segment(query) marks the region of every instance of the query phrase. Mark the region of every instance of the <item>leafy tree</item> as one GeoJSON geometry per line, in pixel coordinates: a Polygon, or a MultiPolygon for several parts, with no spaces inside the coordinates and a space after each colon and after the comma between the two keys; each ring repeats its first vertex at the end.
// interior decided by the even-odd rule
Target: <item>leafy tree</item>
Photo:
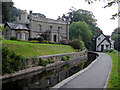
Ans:
{"type": "Polygon", "coordinates": [[[112,33],[112,38],[115,42],[115,49],[119,51],[120,51],[120,27],[116,28],[112,33]]]}
{"type": "Polygon", "coordinates": [[[11,18],[10,22],[11,20],[11,22],[16,21],[16,14],[20,17],[21,16],[21,12],[22,10],[15,7],[13,7],[12,9],[11,18]]]}
{"type": "MultiPolygon", "coordinates": [[[[96,21],[97,21],[95,18],[95,17],[92,12],[86,10],[80,9],[79,8],[76,12],[76,9],[72,7],[69,11],[68,14],[68,15],[70,19],[70,24],[74,21],[75,22],[82,21],[86,22],[89,26],[90,29],[93,35],[94,34],[95,35],[96,34],[96,30],[100,30],[100,29],[97,25],[96,21]]],[[[63,19],[64,21],[66,17],[64,13],[62,17],[63,19]]]]}
{"type": "Polygon", "coordinates": [[[91,43],[92,34],[88,25],[83,21],[82,22],[78,21],[80,22],[73,22],[70,26],[70,33],[69,31],[70,35],[70,40],[79,39],[77,40],[82,40],[85,44],[85,45],[88,49],[91,47],[89,47],[91,43]]]}
{"type": "Polygon", "coordinates": [[[13,4],[13,2],[3,2],[2,5],[2,21],[3,23],[8,22],[11,20],[11,16],[13,4]]]}

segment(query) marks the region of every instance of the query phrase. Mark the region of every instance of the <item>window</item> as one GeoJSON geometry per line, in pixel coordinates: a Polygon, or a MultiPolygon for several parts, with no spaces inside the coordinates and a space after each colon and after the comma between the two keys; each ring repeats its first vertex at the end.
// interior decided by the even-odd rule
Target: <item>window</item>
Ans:
{"type": "Polygon", "coordinates": [[[52,30],[52,26],[50,26],[49,25],[48,30],[52,30]]]}
{"type": "Polygon", "coordinates": [[[101,38],[98,38],[98,40],[101,40],[101,38]]]}
{"type": "Polygon", "coordinates": [[[17,39],[20,40],[20,33],[17,33],[17,39]]]}
{"type": "Polygon", "coordinates": [[[58,27],[58,32],[61,33],[62,29],[62,27],[58,27]]]}
{"type": "Polygon", "coordinates": [[[41,32],[41,25],[38,25],[37,27],[37,31],[40,32],[41,32]]]}
{"type": "Polygon", "coordinates": [[[22,40],[26,40],[26,33],[22,33],[22,40]]]}

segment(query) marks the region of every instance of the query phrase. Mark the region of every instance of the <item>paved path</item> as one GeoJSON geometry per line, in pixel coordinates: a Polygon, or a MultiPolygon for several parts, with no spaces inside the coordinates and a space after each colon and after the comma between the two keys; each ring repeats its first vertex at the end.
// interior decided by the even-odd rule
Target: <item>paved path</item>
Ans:
{"type": "Polygon", "coordinates": [[[61,87],[62,88],[104,88],[110,72],[111,70],[112,65],[112,61],[110,56],[104,53],[99,53],[100,56],[96,62],[88,69],[81,74],[77,76],[73,79],[68,82],[61,87]]]}

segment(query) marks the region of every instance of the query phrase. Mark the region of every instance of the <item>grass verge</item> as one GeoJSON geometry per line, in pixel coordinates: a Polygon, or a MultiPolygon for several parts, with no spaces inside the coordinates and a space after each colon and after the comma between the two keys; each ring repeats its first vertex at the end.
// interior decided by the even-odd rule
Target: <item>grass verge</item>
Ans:
{"type": "Polygon", "coordinates": [[[51,44],[46,44],[34,43],[22,42],[18,41],[6,40],[2,40],[2,46],[4,47],[8,47],[8,49],[12,50],[17,54],[23,56],[35,57],[36,56],[51,55],[55,54],[66,53],[75,52],[75,51],[71,46],[65,45],[51,44]]]}
{"type": "MultiPolygon", "coordinates": [[[[118,77],[120,74],[119,69],[120,71],[120,65],[119,67],[118,62],[120,59],[120,53],[116,51],[113,53],[106,53],[111,56],[112,60],[112,67],[111,74],[110,74],[107,86],[107,88],[117,88],[115,89],[120,88],[120,86],[118,80],[120,81],[120,78],[118,77]],[[119,56],[119,57],[118,58],[118,56],[119,56]]],[[[120,63],[119,62],[119,64],[120,64],[120,63]]]]}

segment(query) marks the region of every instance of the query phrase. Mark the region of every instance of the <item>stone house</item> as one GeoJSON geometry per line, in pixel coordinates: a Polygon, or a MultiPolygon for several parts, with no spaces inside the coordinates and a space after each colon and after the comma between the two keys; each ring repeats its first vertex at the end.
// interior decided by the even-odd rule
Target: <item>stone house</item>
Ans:
{"type": "Polygon", "coordinates": [[[22,11],[21,14],[21,18],[20,20],[17,14],[16,17],[16,21],[14,22],[9,22],[5,23],[5,29],[3,33],[4,37],[4,38],[9,40],[11,37],[15,37],[19,40],[28,40],[30,38],[37,38],[42,36],[40,35],[46,35],[48,41],[52,41],[59,42],[59,40],[64,38],[69,39],[69,26],[68,19],[65,20],[67,21],[64,21],[60,19],[55,20],[44,17],[37,15],[33,15],[32,11],[30,11],[29,16],[29,18],[27,13],[26,11],[22,11]]]}
{"type": "Polygon", "coordinates": [[[101,51],[101,52],[105,50],[106,49],[114,49],[114,41],[110,39],[112,38],[109,36],[104,35],[102,31],[103,30],[99,30],[95,33],[97,34],[93,37],[93,45],[94,51],[101,51]]]}

